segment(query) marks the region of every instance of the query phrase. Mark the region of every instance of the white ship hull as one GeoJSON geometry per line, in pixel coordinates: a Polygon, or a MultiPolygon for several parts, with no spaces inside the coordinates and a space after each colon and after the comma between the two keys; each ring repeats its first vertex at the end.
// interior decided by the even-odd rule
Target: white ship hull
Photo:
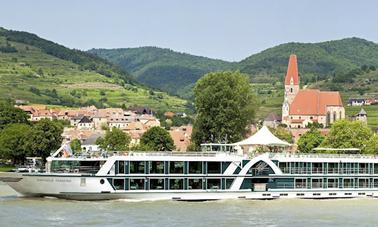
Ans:
{"type": "Polygon", "coordinates": [[[62,175],[33,174],[13,173],[0,173],[0,179],[22,195],[29,197],[53,197],[65,199],[82,200],[108,200],[115,199],[138,200],[167,200],[190,201],[220,200],[229,199],[267,200],[282,198],[315,199],[336,199],[359,198],[374,198],[378,197],[378,190],[368,189],[289,189],[285,190],[279,189],[275,189],[259,192],[254,192],[250,190],[240,190],[236,191],[228,190],[149,190],[115,191],[110,184],[99,184],[101,177],[66,176],[62,175]]]}

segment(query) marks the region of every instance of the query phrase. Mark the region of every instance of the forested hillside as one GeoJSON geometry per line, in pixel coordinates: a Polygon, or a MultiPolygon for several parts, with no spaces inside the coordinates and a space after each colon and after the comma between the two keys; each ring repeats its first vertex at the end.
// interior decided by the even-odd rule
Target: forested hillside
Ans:
{"type": "Polygon", "coordinates": [[[335,75],[340,78],[351,70],[359,68],[364,65],[378,67],[378,44],[359,38],[347,38],[345,39],[316,43],[288,43],[276,46],[251,56],[239,62],[234,63],[179,53],[171,50],[153,47],[149,47],[118,49],[93,49],[89,51],[120,66],[135,76],[138,81],[187,98],[191,96],[191,89],[194,83],[204,74],[209,71],[228,70],[239,70],[250,75],[252,82],[261,83],[268,83],[281,82],[285,74],[289,55],[293,53],[297,54],[298,58],[299,69],[302,81],[302,85],[314,83],[331,78],[335,75]]]}
{"type": "Polygon", "coordinates": [[[233,68],[234,64],[229,62],[172,51],[173,50],[154,47],[142,47],[140,48],[104,49],[91,49],[89,52],[97,55],[109,61],[118,65],[135,76],[138,81],[147,85],[175,94],[188,98],[190,95],[192,86],[200,77],[209,72],[224,70],[233,68]]]}
{"type": "Polygon", "coordinates": [[[163,92],[155,91],[139,84],[125,70],[94,55],[86,52],[70,49],[27,32],[12,31],[0,28],[0,94],[2,98],[21,99],[34,103],[39,103],[60,105],[77,106],[93,104],[99,106],[130,106],[139,105],[162,109],[184,109],[186,104],[185,100],[170,96],[163,92]]]}

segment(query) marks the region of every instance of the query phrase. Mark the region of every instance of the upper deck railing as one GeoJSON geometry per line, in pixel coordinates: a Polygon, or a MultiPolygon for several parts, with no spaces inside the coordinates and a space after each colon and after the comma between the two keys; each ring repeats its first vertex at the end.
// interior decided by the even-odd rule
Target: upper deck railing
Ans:
{"type": "Polygon", "coordinates": [[[378,156],[376,155],[371,155],[363,154],[365,155],[359,154],[339,154],[321,153],[269,153],[269,157],[272,159],[281,158],[340,158],[359,159],[378,159],[378,156]]]}
{"type": "Polygon", "coordinates": [[[227,156],[234,156],[238,155],[234,152],[131,152],[126,155],[133,156],[170,156],[189,157],[208,157],[227,156]]]}

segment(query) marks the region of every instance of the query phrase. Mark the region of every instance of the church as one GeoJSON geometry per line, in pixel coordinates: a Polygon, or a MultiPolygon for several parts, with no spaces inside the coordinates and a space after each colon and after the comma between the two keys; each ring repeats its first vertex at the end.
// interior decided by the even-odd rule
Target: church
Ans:
{"type": "Polygon", "coordinates": [[[300,77],[298,71],[297,58],[295,54],[290,54],[289,61],[284,83],[285,89],[283,106],[282,107],[282,123],[287,125],[290,128],[306,128],[309,123],[317,123],[321,124],[325,127],[340,119],[345,119],[345,112],[340,93],[336,91],[321,91],[317,89],[300,89],[300,77]]]}

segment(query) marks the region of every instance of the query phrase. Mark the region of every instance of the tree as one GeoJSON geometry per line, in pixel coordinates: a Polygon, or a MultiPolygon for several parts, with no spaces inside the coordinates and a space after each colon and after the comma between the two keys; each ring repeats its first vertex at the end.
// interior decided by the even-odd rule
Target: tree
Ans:
{"type": "Polygon", "coordinates": [[[291,135],[290,131],[283,127],[279,126],[275,128],[270,128],[270,129],[272,133],[273,134],[280,139],[285,141],[289,143],[293,143],[294,142],[292,134],[291,135]]]}
{"type": "Polygon", "coordinates": [[[104,138],[100,137],[96,140],[96,144],[100,146],[100,148],[101,148],[108,151],[122,151],[127,150],[131,140],[130,136],[122,131],[121,129],[115,128],[110,129],[112,130],[107,130],[104,138]]]}
{"type": "Polygon", "coordinates": [[[174,143],[173,140],[168,132],[168,131],[163,128],[157,126],[153,127],[152,127],[143,134],[140,140],[141,147],[144,147],[150,150],[159,151],[171,151],[175,149],[174,143]]]}
{"type": "Polygon", "coordinates": [[[79,139],[75,139],[71,141],[70,146],[71,150],[75,153],[81,152],[82,148],[81,147],[81,141],[79,139]]]}
{"type": "Polygon", "coordinates": [[[247,76],[237,71],[235,72],[228,71],[207,74],[199,80],[197,82],[194,88],[195,102],[195,106],[197,111],[197,115],[194,122],[193,129],[192,140],[197,147],[204,142],[236,142],[244,138],[249,126],[253,121],[257,105],[257,101],[247,76]]]}
{"type": "Polygon", "coordinates": [[[30,155],[42,157],[43,161],[47,157],[54,151],[58,149],[61,146],[63,138],[61,135],[63,132],[63,126],[60,122],[56,121],[52,121],[48,119],[42,119],[35,124],[32,128],[32,132],[28,140],[27,145],[30,151],[30,155]]]}
{"type": "Polygon", "coordinates": [[[364,153],[371,154],[377,154],[378,152],[378,136],[374,136],[374,134],[367,142],[365,147],[363,151],[364,153]]]}
{"type": "Polygon", "coordinates": [[[336,148],[356,148],[363,149],[368,140],[373,136],[372,130],[368,127],[361,121],[357,121],[339,120],[332,124],[330,131],[326,139],[322,142],[321,147],[336,148]]]}
{"type": "Polygon", "coordinates": [[[297,143],[298,147],[298,150],[301,152],[307,153],[312,151],[313,149],[317,147],[323,142],[324,138],[324,136],[322,136],[320,132],[317,128],[313,127],[303,135],[300,138],[297,143]]]}
{"type": "Polygon", "coordinates": [[[13,164],[23,163],[29,149],[26,145],[26,142],[31,133],[32,130],[30,126],[26,124],[21,124],[17,123],[15,124],[11,124],[4,128],[0,133],[0,158],[7,159],[11,159],[13,164]]]}
{"type": "Polygon", "coordinates": [[[24,111],[20,109],[15,107],[8,102],[7,102],[4,101],[0,102],[0,130],[4,128],[6,125],[14,123],[20,123],[29,124],[28,117],[28,116],[24,111]]]}

